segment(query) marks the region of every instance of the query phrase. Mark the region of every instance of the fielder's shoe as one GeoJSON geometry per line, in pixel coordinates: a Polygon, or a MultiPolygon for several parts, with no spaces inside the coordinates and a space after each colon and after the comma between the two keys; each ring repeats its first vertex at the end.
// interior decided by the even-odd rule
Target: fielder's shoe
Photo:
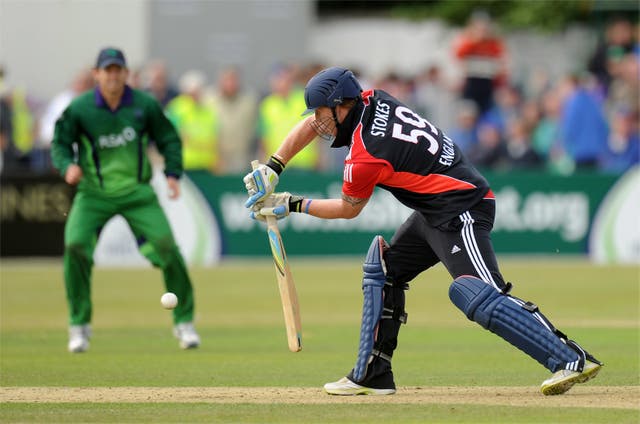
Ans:
{"type": "Polygon", "coordinates": [[[346,377],[344,377],[335,382],[331,382],[324,385],[324,389],[328,394],[335,395],[388,395],[393,394],[396,392],[395,388],[373,388],[362,386],[353,382],[346,377]]]}
{"type": "Polygon", "coordinates": [[[590,360],[586,360],[582,372],[579,372],[567,370],[561,370],[556,372],[548,379],[544,381],[541,386],[541,392],[545,395],[558,395],[566,392],[577,383],[584,383],[593,378],[598,374],[603,364],[594,359],[595,363],[590,360]]]}
{"type": "Polygon", "coordinates": [[[174,325],[174,336],[179,340],[179,346],[183,349],[190,349],[197,348],[200,344],[200,338],[196,331],[192,322],[185,322],[174,325]]]}
{"type": "Polygon", "coordinates": [[[72,353],[79,353],[87,351],[89,347],[89,340],[91,336],[91,328],[89,324],[85,324],[83,325],[71,325],[69,328],[69,334],[68,351],[72,353]]]}

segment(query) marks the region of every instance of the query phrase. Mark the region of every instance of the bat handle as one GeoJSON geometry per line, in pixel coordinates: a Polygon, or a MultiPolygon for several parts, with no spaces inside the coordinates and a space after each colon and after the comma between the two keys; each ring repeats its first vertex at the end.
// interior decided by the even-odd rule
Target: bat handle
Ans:
{"type": "Polygon", "coordinates": [[[253,160],[252,159],[251,164],[253,170],[257,169],[257,168],[259,165],[259,161],[257,160],[253,160]]]}
{"type": "Polygon", "coordinates": [[[277,219],[276,217],[271,215],[266,215],[268,216],[265,216],[268,228],[269,227],[277,227],[277,219]]]}

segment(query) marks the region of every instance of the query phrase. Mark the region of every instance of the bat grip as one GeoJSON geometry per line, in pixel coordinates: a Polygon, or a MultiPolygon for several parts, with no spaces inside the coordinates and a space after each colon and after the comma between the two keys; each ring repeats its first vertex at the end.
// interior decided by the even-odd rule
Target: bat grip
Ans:
{"type": "Polygon", "coordinates": [[[266,216],[265,216],[268,228],[269,227],[277,227],[277,218],[274,216],[268,215],[266,216]]]}

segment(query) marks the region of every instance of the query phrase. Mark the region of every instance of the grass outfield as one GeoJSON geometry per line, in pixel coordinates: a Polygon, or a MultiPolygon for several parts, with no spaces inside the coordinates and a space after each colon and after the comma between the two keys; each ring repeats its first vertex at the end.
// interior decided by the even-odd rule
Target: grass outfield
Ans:
{"type": "Polygon", "coordinates": [[[606,363],[598,378],[559,397],[543,397],[537,388],[549,372],[516,349],[467,320],[448,299],[449,276],[441,266],[418,277],[407,294],[408,325],[403,326],[393,364],[398,394],[385,397],[331,397],[321,392],[322,383],[340,378],[353,366],[358,342],[361,304],[359,260],[293,260],[292,266],[300,298],[303,324],[303,352],[288,352],[273,266],[269,261],[224,263],[216,268],[191,270],[196,292],[197,326],[204,342],[199,350],[181,351],[171,333],[171,314],[160,307],[159,298],[164,291],[159,270],[148,269],[94,269],[94,337],[89,353],[73,355],[66,352],[66,307],[60,262],[6,261],[0,262],[0,422],[207,422],[298,423],[355,422],[584,423],[636,423],[640,421],[639,281],[638,267],[595,266],[583,261],[502,260],[502,272],[515,285],[513,295],[537,303],[554,324],[606,363]]]}

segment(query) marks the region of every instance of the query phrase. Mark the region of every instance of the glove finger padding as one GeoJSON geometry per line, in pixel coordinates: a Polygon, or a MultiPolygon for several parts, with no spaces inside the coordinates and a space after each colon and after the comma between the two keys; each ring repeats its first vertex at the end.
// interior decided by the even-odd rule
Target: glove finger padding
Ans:
{"type": "Polygon", "coordinates": [[[250,208],[256,203],[272,193],[279,180],[278,174],[270,167],[261,163],[251,172],[246,175],[243,179],[246,188],[250,197],[245,203],[245,207],[250,208]]]}
{"type": "Polygon", "coordinates": [[[285,218],[292,212],[301,212],[302,202],[305,197],[294,195],[288,192],[283,192],[279,193],[274,193],[263,199],[257,202],[251,207],[252,211],[252,218],[263,221],[265,216],[274,216],[279,220],[285,218]]]}
{"type": "Polygon", "coordinates": [[[250,195],[257,193],[257,188],[256,188],[254,180],[251,178],[247,179],[246,176],[244,180],[243,180],[245,183],[245,187],[247,191],[250,195]]]}
{"type": "Polygon", "coordinates": [[[265,216],[274,216],[278,218],[279,219],[283,218],[289,215],[289,208],[284,205],[280,205],[280,206],[273,207],[269,207],[261,208],[259,214],[265,216]]]}
{"type": "Polygon", "coordinates": [[[253,172],[250,172],[243,177],[243,181],[245,184],[245,188],[246,186],[248,190],[249,187],[255,187],[255,184],[253,180],[253,172]]]}
{"type": "Polygon", "coordinates": [[[289,215],[290,211],[289,204],[291,198],[291,194],[287,192],[280,193],[274,193],[264,200],[264,206],[268,206],[260,208],[260,214],[267,216],[274,216],[281,219],[289,215]]]}
{"type": "Polygon", "coordinates": [[[259,212],[251,211],[250,215],[251,219],[256,220],[262,222],[266,222],[266,217],[259,212]]]}

